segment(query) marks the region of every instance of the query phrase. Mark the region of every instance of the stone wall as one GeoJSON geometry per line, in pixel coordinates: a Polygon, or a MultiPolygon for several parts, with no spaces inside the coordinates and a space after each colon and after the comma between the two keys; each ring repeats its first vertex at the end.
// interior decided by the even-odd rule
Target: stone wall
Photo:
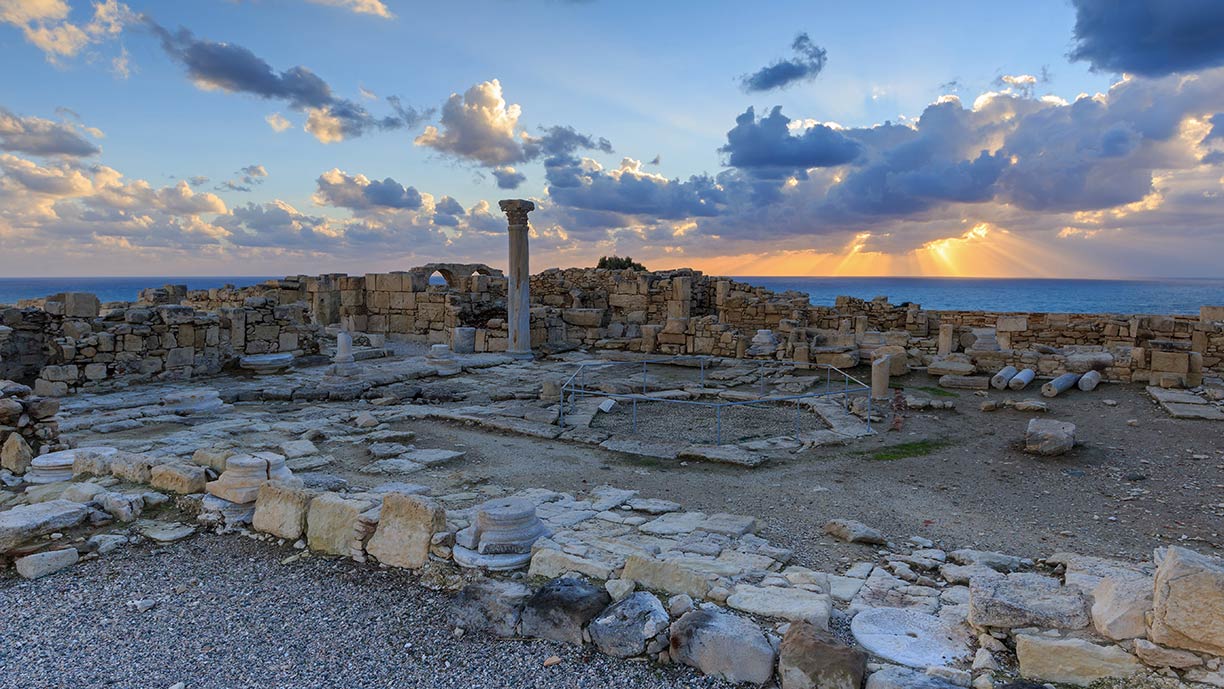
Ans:
{"type": "MultiPolygon", "coordinates": [[[[85,387],[116,381],[170,380],[217,373],[241,355],[288,351],[299,355],[317,353],[320,328],[311,322],[310,308],[304,303],[281,304],[273,297],[246,297],[236,305],[213,311],[198,310],[191,306],[163,303],[108,303],[104,308],[93,294],[65,293],[3,311],[4,331],[0,331],[0,378],[30,382],[38,395],[61,396],[85,387]]],[[[142,291],[142,296],[158,302],[186,294],[186,290],[160,289],[142,291]]]]}

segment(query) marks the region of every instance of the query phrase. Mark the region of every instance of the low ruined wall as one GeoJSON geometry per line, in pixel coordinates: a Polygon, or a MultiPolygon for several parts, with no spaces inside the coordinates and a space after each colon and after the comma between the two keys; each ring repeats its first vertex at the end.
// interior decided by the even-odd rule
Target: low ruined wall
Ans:
{"type": "Polygon", "coordinates": [[[39,300],[40,305],[3,311],[6,330],[0,339],[3,367],[0,378],[31,382],[36,395],[61,396],[82,388],[120,380],[127,382],[174,379],[219,373],[226,364],[243,355],[290,351],[298,355],[318,353],[319,328],[310,321],[309,307],[302,303],[282,305],[267,297],[247,297],[239,306],[222,308],[219,312],[198,310],[190,306],[167,304],[109,304],[104,308],[93,294],[67,293],[39,300]]]}

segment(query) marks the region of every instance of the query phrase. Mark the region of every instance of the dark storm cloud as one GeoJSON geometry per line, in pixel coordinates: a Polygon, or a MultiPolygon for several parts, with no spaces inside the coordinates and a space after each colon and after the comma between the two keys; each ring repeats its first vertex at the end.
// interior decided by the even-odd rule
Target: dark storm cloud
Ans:
{"type": "Polygon", "coordinates": [[[1073,0],[1077,14],[1074,30],[1075,43],[1070,55],[1071,59],[1088,61],[1095,70],[1157,76],[1224,65],[1224,3],[1219,0],[1073,0]]]}
{"type": "Polygon", "coordinates": [[[264,60],[245,47],[236,44],[198,39],[184,27],[173,33],[146,17],[144,22],[159,39],[166,54],[184,66],[193,82],[204,88],[216,88],[231,92],[251,94],[265,99],[282,101],[295,110],[310,111],[337,122],[339,131],[311,131],[322,141],[334,141],[344,137],[359,136],[371,130],[387,130],[413,127],[429,117],[432,111],[423,112],[404,105],[394,96],[386,99],[394,114],[376,117],[358,103],[335,96],[326,81],[304,66],[297,66],[278,72],[264,60]]]}
{"type": "Polygon", "coordinates": [[[100,147],[83,137],[77,126],[70,123],[58,122],[36,117],[21,117],[0,106],[0,150],[26,153],[36,155],[57,155],[75,157],[91,156],[100,152],[100,147]]]}
{"type": "Polygon", "coordinates": [[[790,128],[791,119],[782,114],[779,106],[773,108],[768,116],[758,120],[752,107],[736,118],[736,126],[727,133],[728,143],[718,150],[726,154],[728,166],[742,169],[755,176],[766,178],[784,177],[807,168],[836,166],[850,162],[859,155],[860,145],[833,128],[819,123],[793,135],[790,128]]]}
{"type": "Polygon", "coordinates": [[[821,72],[825,65],[827,57],[826,51],[813,43],[806,33],[801,33],[794,40],[791,47],[796,53],[795,58],[779,60],[748,75],[741,77],[741,84],[746,92],[762,92],[787,87],[796,83],[813,79],[821,72]]]}

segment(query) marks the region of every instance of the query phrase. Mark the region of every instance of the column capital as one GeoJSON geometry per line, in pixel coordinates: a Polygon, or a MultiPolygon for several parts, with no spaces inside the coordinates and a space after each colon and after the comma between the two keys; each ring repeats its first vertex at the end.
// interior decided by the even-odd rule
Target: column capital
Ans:
{"type": "Polygon", "coordinates": [[[499,200],[499,207],[506,214],[510,227],[519,226],[526,226],[528,223],[528,213],[535,210],[535,205],[531,200],[517,199],[499,200]]]}

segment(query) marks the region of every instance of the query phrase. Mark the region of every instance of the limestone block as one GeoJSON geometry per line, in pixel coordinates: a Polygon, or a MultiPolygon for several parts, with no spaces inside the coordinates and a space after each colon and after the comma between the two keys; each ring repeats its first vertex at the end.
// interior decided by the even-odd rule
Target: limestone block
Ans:
{"type": "Polygon", "coordinates": [[[78,552],[73,548],[66,548],[59,550],[46,551],[19,558],[15,561],[17,573],[27,579],[34,579],[54,573],[73,565],[78,561],[78,552]]]}
{"type": "Polygon", "coordinates": [[[602,588],[577,578],[558,578],[547,582],[525,602],[520,625],[521,634],[526,637],[546,639],[581,645],[583,638],[583,627],[602,611],[610,603],[610,595],[602,588]]]}
{"type": "Polygon", "coordinates": [[[736,586],[726,602],[731,608],[754,615],[784,619],[794,622],[806,622],[827,631],[833,603],[829,595],[798,588],[763,586],[756,586],[741,584],[736,586]]]}
{"type": "Polygon", "coordinates": [[[0,448],[0,467],[18,475],[24,474],[28,470],[33,458],[33,452],[28,444],[18,432],[11,432],[0,448]]]}
{"type": "Polygon", "coordinates": [[[20,505],[0,513],[0,554],[7,553],[26,541],[56,531],[61,531],[81,523],[89,515],[89,510],[84,505],[71,501],[58,499],[31,505],[20,505]]]}
{"type": "Polygon", "coordinates": [[[1027,316],[999,316],[996,321],[995,330],[1000,333],[1022,332],[1028,330],[1028,321],[1027,316]]]}
{"type": "Polygon", "coordinates": [[[1166,648],[1153,643],[1143,638],[1137,638],[1134,642],[1134,651],[1141,661],[1150,666],[1159,668],[1170,667],[1179,669],[1198,666],[1203,664],[1203,660],[1196,654],[1188,651],[1166,648]]]}
{"type": "Polygon", "coordinates": [[[642,655],[656,636],[668,629],[670,618],[667,611],[657,597],[650,593],[641,591],[627,595],[610,606],[592,620],[588,628],[593,644],[604,654],[620,658],[627,658],[642,655]]]}
{"type": "Polygon", "coordinates": [[[778,673],[782,689],[859,689],[862,685],[866,670],[866,654],[839,641],[829,633],[810,624],[796,623],[791,625],[783,639],[779,650],[778,673]]]}
{"type": "Polygon", "coordinates": [[[1071,450],[1076,442],[1075,436],[1076,428],[1075,424],[1051,419],[1042,419],[1034,418],[1029,421],[1025,434],[1025,450],[1030,453],[1046,456],[1054,456],[1063,454],[1071,450]]]}
{"type": "Polygon", "coordinates": [[[95,294],[79,292],[70,292],[62,294],[62,299],[64,306],[64,316],[71,318],[94,319],[100,314],[100,303],[95,294]]]}
{"type": "Polygon", "coordinates": [[[626,560],[621,578],[635,581],[644,588],[662,591],[673,594],[684,594],[697,598],[704,598],[711,589],[707,574],[686,567],[674,560],[659,560],[639,555],[630,555],[626,560]]]}
{"type": "Polygon", "coordinates": [[[1093,591],[1093,602],[1091,610],[1094,627],[1102,636],[1114,640],[1135,639],[1146,635],[1146,614],[1153,606],[1153,580],[1149,577],[1118,572],[1104,577],[1093,591]]]}
{"type": "Polygon", "coordinates": [[[375,504],[362,500],[347,499],[336,493],[328,492],[314,498],[310,503],[307,516],[307,541],[311,550],[326,554],[347,556],[351,554],[355,530],[359,516],[375,504]]]}
{"type": "Polygon", "coordinates": [[[1159,563],[1155,577],[1154,606],[1149,636],[1152,641],[1171,647],[1207,652],[1216,655],[1224,655],[1224,560],[1206,556],[1184,548],[1174,546],[1167,549],[1159,563]]]}
{"type": "Polygon", "coordinates": [[[204,466],[175,463],[169,463],[152,467],[150,473],[150,482],[152,487],[160,490],[182,494],[194,494],[204,492],[207,479],[204,466]]]}
{"type": "Polygon", "coordinates": [[[1017,636],[1016,649],[1021,675],[1026,678],[1084,686],[1104,678],[1125,678],[1140,672],[1143,668],[1135,657],[1117,646],[1100,646],[1082,639],[1064,639],[1026,634],[1017,636]]]}
{"type": "Polygon", "coordinates": [[[228,449],[206,448],[200,448],[195,451],[192,457],[192,461],[196,464],[210,468],[219,475],[225,471],[228,458],[236,453],[232,450],[228,449]]]}
{"type": "Polygon", "coordinates": [[[519,623],[524,603],[532,594],[531,589],[521,583],[491,579],[481,579],[464,587],[457,596],[454,608],[455,624],[468,631],[487,632],[499,637],[506,638],[517,636],[519,623]]]}
{"type": "Polygon", "coordinates": [[[773,677],[775,650],[754,622],[739,616],[714,610],[702,610],[689,611],[670,626],[670,656],[672,661],[694,667],[705,674],[737,683],[763,684],[773,677]]]}
{"type": "Polygon", "coordinates": [[[446,529],[445,510],[433,500],[422,496],[389,493],[384,496],[379,524],[373,536],[366,545],[366,551],[380,562],[387,565],[411,569],[420,568],[428,562],[430,545],[434,534],[446,529]]]}
{"type": "Polygon", "coordinates": [[[122,452],[115,455],[111,462],[111,474],[115,477],[129,482],[146,484],[150,482],[152,468],[161,461],[142,454],[122,452]]]}
{"type": "Polygon", "coordinates": [[[929,375],[936,376],[950,375],[959,376],[968,376],[973,374],[976,369],[974,365],[967,356],[960,354],[952,354],[945,357],[941,357],[937,358],[930,363],[927,370],[929,375]]]}
{"type": "Polygon", "coordinates": [[[255,530],[289,540],[296,540],[302,537],[306,531],[308,509],[311,501],[318,493],[279,481],[266,481],[259,489],[256,500],[255,511],[252,524],[255,530]]]}
{"type": "Polygon", "coordinates": [[[1150,354],[1150,369],[1155,372],[1163,372],[1184,374],[1189,373],[1190,365],[1189,354],[1185,352],[1152,351],[1150,354]]]}
{"type": "Polygon", "coordinates": [[[970,582],[970,598],[969,621],[976,626],[1009,629],[1024,627],[1036,627],[1071,630],[1086,627],[1090,621],[1088,599],[1078,587],[1064,586],[1056,579],[1036,574],[1015,573],[999,577],[974,577],[970,582]]]}
{"type": "Polygon", "coordinates": [[[571,572],[575,572],[596,579],[606,580],[612,577],[615,567],[612,563],[572,554],[551,548],[541,548],[536,550],[531,557],[528,575],[551,578],[559,577],[571,572]]]}

